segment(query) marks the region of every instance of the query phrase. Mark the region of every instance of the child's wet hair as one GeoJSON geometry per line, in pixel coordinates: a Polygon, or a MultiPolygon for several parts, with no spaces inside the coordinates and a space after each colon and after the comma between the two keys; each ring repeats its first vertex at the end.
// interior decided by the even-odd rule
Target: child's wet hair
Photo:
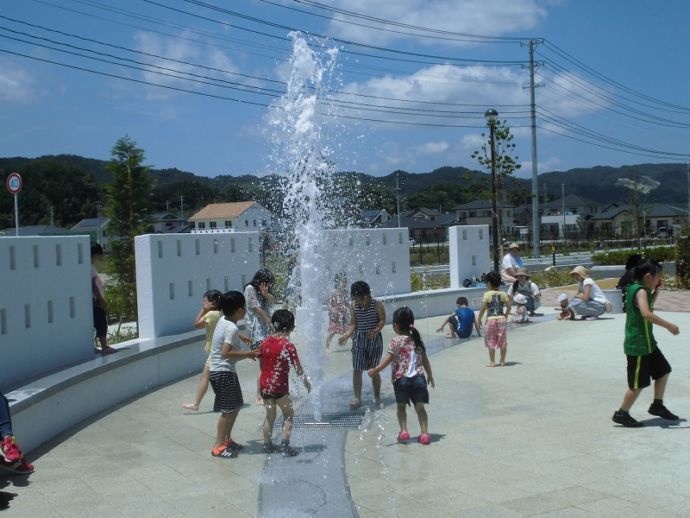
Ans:
{"type": "Polygon", "coordinates": [[[491,271],[486,274],[486,282],[491,286],[497,288],[501,285],[501,277],[499,273],[495,271],[491,271]]]}
{"type": "Polygon", "coordinates": [[[258,291],[260,283],[265,283],[271,286],[275,283],[275,277],[271,271],[267,269],[259,269],[254,275],[252,279],[249,284],[250,284],[258,291]]]}
{"type": "Polygon", "coordinates": [[[661,264],[657,261],[653,259],[644,259],[639,262],[635,268],[634,273],[634,279],[637,281],[641,281],[646,274],[649,273],[654,276],[662,272],[662,268],[661,264]]]}
{"type": "Polygon", "coordinates": [[[245,296],[240,292],[236,291],[229,291],[221,295],[219,303],[219,307],[223,313],[225,317],[231,317],[240,309],[244,309],[246,306],[245,296]]]}
{"type": "Polygon", "coordinates": [[[360,297],[371,296],[371,290],[368,284],[364,281],[355,281],[351,286],[350,293],[352,297],[360,297]]]}
{"type": "Polygon", "coordinates": [[[468,300],[466,297],[458,297],[456,300],[456,305],[463,306],[467,306],[469,305],[468,300]]]}
{"type": "Polygon", "coordinates": [[[411,309],[406,305],[395,310],[393,317],[393,322],[403,334],[407,334],[408,336],[412,337],[415,344],[415,347],[425,351],[425,347],[420,334],[414,326],[414,315],[411,309]]]}
{"type": "Polygon", "coordinates": [[[214,310],[218,310],[220,301],[222,294],[219,290],[208,290],[203,295],[212,305],[214,310]]]}
{"type": "Polygon", "coordinates": [[[98,243],[93,243],[92,245],[91,243],[90,253],[91,257],[99,256],[103,256],[104,252],[102,246],[98,243]]]}
{"type": "Polygon", "coordinates": [[[273,327],[276,332],[288,332],[294,329],[295,323],[295,319],[294,315],[291,311],[284,309],[278,309],[272,314],[271,320],[273,327]]]}

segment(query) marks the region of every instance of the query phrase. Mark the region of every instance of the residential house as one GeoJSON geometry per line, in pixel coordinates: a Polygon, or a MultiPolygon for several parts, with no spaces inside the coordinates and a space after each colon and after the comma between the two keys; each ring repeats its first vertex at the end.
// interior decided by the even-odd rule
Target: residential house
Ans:
{"type": "Polygon", "coordinates": [[[600,212],[589,219],[586,225],[586,235],[594,235],[616,237],[620,236],[631,235],[634,227],[635,216],[628,206],[620,205],[613,203],[606,207],[600,212]]]}
{"type": "Polygon", "coordinates": [[[189,221],[194,225],[192,233],[242,231],[256,231],[273,227],[273,218],[271,212],[256,201],[246,201],[244,202],[216,203],[207,205],[192,216],[189,221]]]}
{"type": "Polygon", "coordinates": [[[186,233],[190,232],[192,225],[187,219],[182,219],[178,216],[169,212],[159,212],[151,214],[149,221],[151,225],[154,233],[186,233]]]}
{"type": "Polygon", "coordinates": [[[364,228],[369,228],[387,226],[387,224],[391,219],[391,214],[386,211],[386,209],[375,209],[373,210],[365,210],[360,213],[359,221],[359,225],[364,228]]]}
{"type": "Polygon", "coordinates": [[[108,245],[112,238],[108,229],[111,219],[103,216],[100,216],[96,218],[84,218],[71,228],[72,233],[79,234],[87,234],[91,236],[92,241],[101,245],[105,251],[108,249],[108,245]]]}
{"type": "MultiPolygon", "coordinates": [[[[492,213],[493,207],[491,200],[475,200],[453,208],[458,224],[474,225],[487,224],[491,234],[493,225],[492,213]]],[[[499,209],[501,216],[501,236],[514,236],[516,224],[514,214],[516,208],[512,203],[502,202],[499,209]]]]}
{"type": "MultiPolygon", "coordinates": [[[[445,214],[435,209],[424,208],[420,208],[404,212],[400,218],[400,227],[404,228],[408,228],[410,239],[417,243],[435,243],[447,241],[448,228],[456,224],[455,218],[455,214],[445,214]]],[[[397,218],[393,218],[384,226],[391,227],[398,227],[397,218]]]]}
{"type": "Polygon", "coordinates": [[[644,222],[647,234],[660,235],[664,234],[671,235],[674,227],[687,224],[688,222],[688,209],[684,207],[683,208],[666,204],[654,204],[650,208],[647,204],[642,206],[644,222]]]}

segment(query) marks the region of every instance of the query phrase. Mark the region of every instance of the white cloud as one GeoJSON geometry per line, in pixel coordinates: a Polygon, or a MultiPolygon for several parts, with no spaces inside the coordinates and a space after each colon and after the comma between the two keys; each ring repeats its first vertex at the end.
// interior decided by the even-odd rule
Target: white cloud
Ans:
{"type": "Polygon", "coordinates": [[[35,79],[29,73],[7,60],[0,60],[0,102],[5,103],[16,103],[20,104],[32,102],[38,96],[38,92],[35,79]]]}
{"type": "MultiPolygon", "coordinates": [[[[370,0],[336,0],[330,3],[335,7],[405,24],[461,33],[479,34],[498,36],[532,29],[547,16],[546,10],[535,0],[464,0],[460,2],[456,0],[378,0],[374,3],[370,0]]],[[[336,18],[330,22],[329,33],[337,37],[372,44],[384,44],[405,37],[398,33],[381,30],[382,26],[374,22],[347,17],[347,21],[376,26],[378,30],[341,22],[336,18]]],[[[404,32],[413,32],[406,28],[387,25],[382,28],[404,32]]],[[[442,41],[421,37],[416,40],[426,44],[433,44],[442,41]]]]}
{"type": "Polygon", "coordinates": [[[421,145],[415,147],[415,153],[419,155],[429,155],[442,153],[448,150],[449,146],[448,142],[442,141],[435,142],[428,142],[421,145]]]}
{"type": "MultiPolygon", "coordinates": [[[[555,157],[551,157],[544,161],[539,161],[537,168],[538,173],[551,172],[559,169],[561,162],[559,158],[555,157]]],[[[522,161],[521,164],[521,168],[517,171],[516,176],[523,178],[531,177],[532,161],[522,161]]]]}
{"type": "Polygon", "coordinates": [[[463,149],[470,150],[475,151],[473,150],[479,149],[482,145],[486,143],[486,138],[481,136],[481,134],[466,134],[461,140],[461,145],[463,149]]]}
{"type": "MultiPolygon", "coordinates": [[[[213,87],[195,81],[213,82],[212,78],[228,81],[238,82],[238,77],[224,72],[236,73],[237,69],[225,54],[217,50],[211,51],[184,38],[172,39],[149,33],[140,32],[134,35],[136,49],[149,54],[161,56],[169,59],[149,57],[141,60],[156,66],[142,73],[142,78],[147,81],[158,84],[193,90],[201,90],[213,87]],[[192,63],[215,68],[221,71],[216,71],[192,65],[192,63]]],[[[166,100],[174,95],[174,91],[150,87],[147,94],[147,100],[166,100]]],[[[182,36],[189,36],[186,32],[182,36]]]]}

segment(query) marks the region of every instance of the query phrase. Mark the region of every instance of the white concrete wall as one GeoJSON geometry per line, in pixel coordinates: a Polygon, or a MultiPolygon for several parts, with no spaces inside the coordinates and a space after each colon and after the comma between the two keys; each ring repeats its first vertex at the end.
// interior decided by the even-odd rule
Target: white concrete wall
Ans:
{"type": "Polygon", "coordinates": [[[210,289],[216,289],[222,292],[232,290],[243,291],[245,285],[259,268],[259,232],[234,232],[221,234],[177,234],[136,236],[135,240],[137,297],[140,338],[149,338],[178,334],[192,329],[193,321],[201,305],[203,293],[210,289]]]}
{"type": "Polygon", "coordinates": [[[327,248],[322,251],[323,265],[327,272],[328,286],[325,287],[326,291],[332,289],[334,275],[341,271],[347,275],[348,284],[362,279],[370,285],[374,297],[382,297],[390,295],[409,292],[411,288],[408,235],[408,228],[394,228],[392,229],[350,229],[326,231],[327,248]]]}
{"type": "Polygon", "coordinates": [[[449,228],[450,287],[454,289],[461,288],[465,279],[470,279],[474,276],[479,277],[484,273],[489,272],[486,266],[490,264],[489,243],[490,238],[488,225],[460,225],[449,228]]]}
{"type": "Polygon", "coordinates": [[[58,368],[93,358],[93,320],[91,290],[90,244],[88,236],[57,236],[53,237],[0,237],[0,359],[0,380],[3,391],[58,368]]]}

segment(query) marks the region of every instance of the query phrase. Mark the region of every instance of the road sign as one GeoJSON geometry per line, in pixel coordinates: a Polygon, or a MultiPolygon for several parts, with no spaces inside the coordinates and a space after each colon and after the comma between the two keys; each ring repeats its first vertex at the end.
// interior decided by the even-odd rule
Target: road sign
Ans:
{"type": "Polygon", "coordinates": [[[22,179],[19,173],[13,172],[8,175],[6,182],[7,188],[10,193],[16,195],[21,191],[22,187],[22,179]]]}

